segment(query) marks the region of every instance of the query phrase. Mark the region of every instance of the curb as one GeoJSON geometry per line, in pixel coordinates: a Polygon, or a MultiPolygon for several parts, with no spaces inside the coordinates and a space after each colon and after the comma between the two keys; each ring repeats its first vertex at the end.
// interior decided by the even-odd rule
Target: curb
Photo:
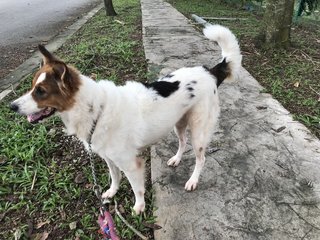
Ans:
{"type": "MultiPolygon", "coordinates": [[[[39,51],[36,51],[30,58],[25,61],[20,65],[12,72],[5,77],[4,77],[2,86],[0,86],[0,101],[15,89],[22,82],[29,77],[31,73],[37,68],[41,59],[41,55],[39,51]]],[[[101,3],[93,9],[71,25],[69,26],[55,37],[49,41],[46,47],[49,51],[54,52],[58,49],[65,43],[68,38],[74,34],[90,19],[105,5],[101,3]]]]}

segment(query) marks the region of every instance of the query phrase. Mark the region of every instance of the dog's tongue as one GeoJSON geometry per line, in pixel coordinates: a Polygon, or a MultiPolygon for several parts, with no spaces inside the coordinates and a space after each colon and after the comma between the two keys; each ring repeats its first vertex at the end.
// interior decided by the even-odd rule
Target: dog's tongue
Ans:
{"type": "Polygon", "coordinates": [[[30,123],[34,123],[46,117],[52,113],[52,109],[50,108],[46,108],[43,110],[39,111],[39,112],[28,115],[27,114],[27,119],[30,123]]]}
{"type": "Polygon", "coordinates": [[[27,120],[31,123],[36,121],[40,118],[42,117],[43,113],[43,111],[41,111],[36,113],[28,115],[27,116],[27,120]]]}

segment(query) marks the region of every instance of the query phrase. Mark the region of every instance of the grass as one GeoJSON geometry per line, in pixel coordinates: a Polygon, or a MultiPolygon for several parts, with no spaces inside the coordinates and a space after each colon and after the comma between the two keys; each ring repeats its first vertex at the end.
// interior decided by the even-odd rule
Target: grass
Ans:
{"type": "Polygon", "coordinates": [[[192,1],[182,0],[167,0],[172,4],[180,11],[190,18],[191,14],[208,17],[228,17],[244,19],[246,20],[226,21],[219,20],[212,22],[224,25],[230,28],[236,35],[239,40],[243,56],[243,66],[265,87],[265,91],[271,94],[293,114],[294,118],[307,126],[313,134],[320,138],[320,48],[319,42],[320,36],[320,25],[310,24],[305,23],[293,26],[291,36],[292,44],[290,48],[286,49],[265,49],[260,46],[258,36],[261,30],[263,13],[259,7],[250,12],[245,10],[240,6],[233,4],[225,4],[217,0],[196,0],[192,1]]]}
{"type": "MultiPolygon", "coordinates": [[[[64,136],[62,130],[62,124],[58,118],[51,118],[43,124],[31,125],[22,117],[9,111],[8,105],[11,101],[24,93],[31,86],[31,77],[19,86],[17,90],[2,101],[0,108],[0,180],[0,239],[99,239],[97,220],[99,204],[92,190],[92,178],[87,155],[79,142],[72,137],[64,136]]],[[[75,35],[56,53],[59,57],[69,63],[74,65],[83,73],[99,79],[110,79],[121,85],[125,80],[132,79],[145,81],[147,69],[142,47],[141,34],[141,20],[140,3],[136,0],[119,0],[114,3],[119,15],[114,18],[106,17],[104,9],[95,16],[75,35]]],[[[118,202],[120,211],[131,224],[145,235],[152,239],[152,230],[144,225],[156,222],[153,216],[153,196],[150,182],[147,182],[146,205],[146,212],[138,216],[134,215],[131,208],[134,204],[134,195],[128,182],[123,178],[120,189],[115,198],[118,202]]],[[[119,236],[123,239],[138,239],[131,230],[126,227],[114,213],[112,203],[109,208],[114,218],[119,236]]],[[[109,185],[108,168],[102,160],[96,157],[98,181],[106,190],[109,185]]],[[[145,158],[150,157],[145,153],[145,158]]]]}

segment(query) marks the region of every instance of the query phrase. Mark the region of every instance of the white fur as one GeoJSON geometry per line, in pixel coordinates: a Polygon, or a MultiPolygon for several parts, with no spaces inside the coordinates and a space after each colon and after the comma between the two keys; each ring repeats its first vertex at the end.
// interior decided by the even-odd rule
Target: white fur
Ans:
{"type": "Polygon", "coordinates": [[[46,79],[46,73],[44,72],[42,73],[41,73],[36,81],[36,84],[40,84],[42,82],[46,79]]]}
{"type": "Polygon", "coordinates": [[[28,115],[39,111],[42,110],[38,108],[38,106],[37,102],[33,99],[32,94],[33,89],[26,94],[22,96],[13,102],[15,104],[19,106],[19,113],[23,115],[28,115]]]}
{"type": "Polygon", "coordinates": [[[34,87],[26,94],[19,98],[15,101],[12,103],[19,106],[19,113],[23,115],[28,115],[37,112],[41,110],[38,106],[37,102],[33,99],[32,94],[36,86],[37,85],[42,82],[46,79],[46,73],[44,72],[45,73],[41,73],[36,81],[36,83],[34,87]]]}
{"type": "Polygon", "coordinates": [[[223,26],[219,25],[211,25],[206,27],[203,31],[204,35],[209,39],[213,41],[216,41],[221,48],[222,50],[222,58],[226,58],[226,62],[230,62],[231,67],[232,71],[232,75],[228,78],[226,80],[236,79],[238,76],[239,71],[241,66],[242,56],[240,52],[240,48],[238,44],[238,42],[234,34],[227,28],[223,26]]]}
{"type": "MultiPolygon", "coordinates": [[[[122,170],[125,174],[133,189],[136,201],[134,207],[135,213],[139,213],[145,209],[144,194],[144,167],[137,155],[140,149],[154,143],[166,135],[174,128],[179,138],[179,148],[177,154],[167,161],[168,165],[175,166],[179,164],[186,145],[186,128],[190,128],[192,144],[195,152],[196,160],[195,168],[190,178],[185,185],[186,191],[194,190],[197,186],[200,174],[205,162],[205,150],[213,133],[220,112],[216,81],[215,77],[203,67],[194,67],[190,68],[182,68],[172,73],[172,77],[165,77],[158,80],[161,81],[180,82],[179,88],[168,97],[162,97],[156,91],[137,82],[127,82],[125,86],[117,86],[109,81],[96,82],[85,76],[80,76],[81,85],[75,97],[75,103],[71,109],[59,113],[69,134],[75,134],[87,146],[87,142],[93,123],[98,120],[92,136],[92,149],[106,161],[109,167],[112,180],[111,186],[102,196],[109,198],[115,195],[119,187],[122,170]]],[[[226,28],[214,26],[207,29],[205,33],[209,38],[217,40],[222,48],[224,55],[231,64],[233,73],[241,66],[241,56],[237,41],[231,32],[226,28]]],[[[32,103],[30,94],[22,98],[28,98],[32,103]]],[[[33,108],[34,103],[25,106],[33,108]]]]}

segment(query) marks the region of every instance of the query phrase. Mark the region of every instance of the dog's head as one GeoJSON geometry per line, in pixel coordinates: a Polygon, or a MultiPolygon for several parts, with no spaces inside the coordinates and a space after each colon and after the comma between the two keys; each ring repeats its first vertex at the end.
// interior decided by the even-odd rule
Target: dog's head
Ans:
{"type": "Polygon", "coordinates": [[[34,76],[31,89],[24,95],[14,101],[10,104],[10,108],[20,114],[25,115],[30,123],[36,123],[43,119],[53,115],[56,111],[61,112],[68,110],[74,105],[75,97],[80,85],[79,75],[77,71],[52,55],[43,45],[39,45],[39,49],[43,57],[43,64],[34,76]]]}

